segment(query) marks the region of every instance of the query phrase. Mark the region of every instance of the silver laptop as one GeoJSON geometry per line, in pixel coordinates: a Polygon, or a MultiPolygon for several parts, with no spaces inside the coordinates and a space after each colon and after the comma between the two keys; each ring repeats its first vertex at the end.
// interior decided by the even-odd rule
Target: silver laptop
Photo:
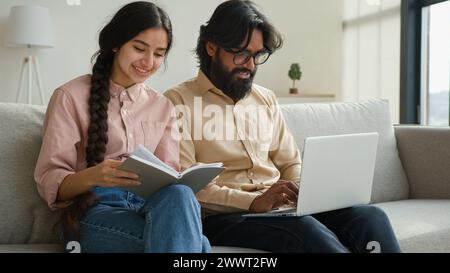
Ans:
{"type": "Polygon", "coordinates": [[[301,179],[297,204],[297,208],[282,208],[273,210],[266,213],[259,213],[245,214],[246,217],[302,216],[344,208],[350,207],[355,205],[366,204],[370,203],[378,140],[378,133],[362,133],[360,134],[336,135],[332,136],[312,137],[307,138],[303,149],[301,179]]]}

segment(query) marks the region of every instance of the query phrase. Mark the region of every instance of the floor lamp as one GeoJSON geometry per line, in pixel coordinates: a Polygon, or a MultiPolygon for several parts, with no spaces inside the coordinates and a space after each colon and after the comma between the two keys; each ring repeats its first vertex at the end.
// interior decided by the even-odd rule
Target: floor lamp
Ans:
{"type": "Polygon", "coordinates": [[[16,98],[16,102],[19,102],[21,92],[25,76],[27,74],[27,103],[32,104],[32,87],[33,69],[37,81],[37,85],[41,100],[41,104],[44,104],[43,90],[39,66],[37,57],[33,55],[33,49],[41,47],[53,47],[54,43],[53,32],[49,10],[47,8],[36,6],[16,6],[11,8],[6,35],[6,45],[13,47],[26,47],[28,51],[28,55],[23,60],[16,98]]]}

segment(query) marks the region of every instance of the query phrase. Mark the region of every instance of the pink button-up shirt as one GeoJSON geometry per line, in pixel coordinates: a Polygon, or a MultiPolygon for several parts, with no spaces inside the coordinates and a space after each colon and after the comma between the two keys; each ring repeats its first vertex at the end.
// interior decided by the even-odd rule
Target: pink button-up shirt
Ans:
{"type": "MultiPolygon", "coordinates": [[[[86,168],[85,153],[88,137],[87,133],[90,121],[88,100],[90,95],[91,75],[85,75],[70,81],[57,89],[50,100],[45,117],[43,131],[43,140],[34,175],[39,194],[46,200],[50,208],[54,209],[65,205],[68,203],[56,202],[58,189],[65,177],[86,168]]],[[[179,142],[177,121],[172,103],[166,98],[143,84],[137,84],[127,89],[110,81],[110,91],[111,97],[108,107],[108,143],[106,147],[105,159],[120,159],[131,154],[138,145],[142,144],[159,158],[167,164],[179,170],[179,142]]]]}

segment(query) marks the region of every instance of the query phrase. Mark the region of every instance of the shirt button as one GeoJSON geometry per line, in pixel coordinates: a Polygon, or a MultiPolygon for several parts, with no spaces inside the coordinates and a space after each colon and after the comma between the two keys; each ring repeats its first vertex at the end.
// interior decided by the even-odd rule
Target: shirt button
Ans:
{"type": "Polygon", "coordinates": [[[122,110],[123,115],[127,115],[127,111],[126,110],[122,110]]]}
{"type": "Polygon", "coordinates": [[[178,115],[178,119],[181,119],[183,116],[183,112],[180,112],[178,115]]]}
{"type": "Polygon", "coordinates": [[[252,151],[250,154],[251,157],[254,157],[254,153],[252,151]]]}
{"type": "Polygon", "coordinates": [[[122,96],[125,96],[126,94],[126,92],[124,90],[122,93],[122,96]]]}
{"type": "Polygon", "coordinates": [[[249,173],[249,177],[253,177],[254,173],[252,171],[250,172],[249,173]]]}
{"type": "Polygon", "coordinates": [[[179,127],[179,132],[182,133],[183,133],[184,129],[183,131],[183,127],[179,127]]]}
{"type": "Polygon", "coordinates": [[[129,138],[133,138],[133,134],[131,132],[129,135],[129,138]]]}

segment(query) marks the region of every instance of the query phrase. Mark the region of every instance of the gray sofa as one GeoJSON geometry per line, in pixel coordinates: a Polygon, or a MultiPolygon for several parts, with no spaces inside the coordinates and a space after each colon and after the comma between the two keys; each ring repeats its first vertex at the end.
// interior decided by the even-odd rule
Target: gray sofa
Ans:
{"type": "MultiPolygon", "coordinates": [[[[389,110],[388,101],[374,100],[362,103],[294,104],[281,106],[288,125],[301,149],[305,138],[309,136],[326,135],[377,131],[380,135],[372,196],[372,203],[385,211],[390,218],[403,252],[450,252],[450,127],[443,128],[411,126],[392,126],[389,110]]],[[[64,249],[58,242],[53,226],[58,219],[57,213],[50,212],[45,203],[38,195],[33,177],[34,168],[40,147],[42,125],[45,107],[3,103],[0,103],[0,173],[0,237],[0,252],[60,252],[64,249]]],[[[213,252],[255,252],[258,250],[213,246],[213,252]]]]}

